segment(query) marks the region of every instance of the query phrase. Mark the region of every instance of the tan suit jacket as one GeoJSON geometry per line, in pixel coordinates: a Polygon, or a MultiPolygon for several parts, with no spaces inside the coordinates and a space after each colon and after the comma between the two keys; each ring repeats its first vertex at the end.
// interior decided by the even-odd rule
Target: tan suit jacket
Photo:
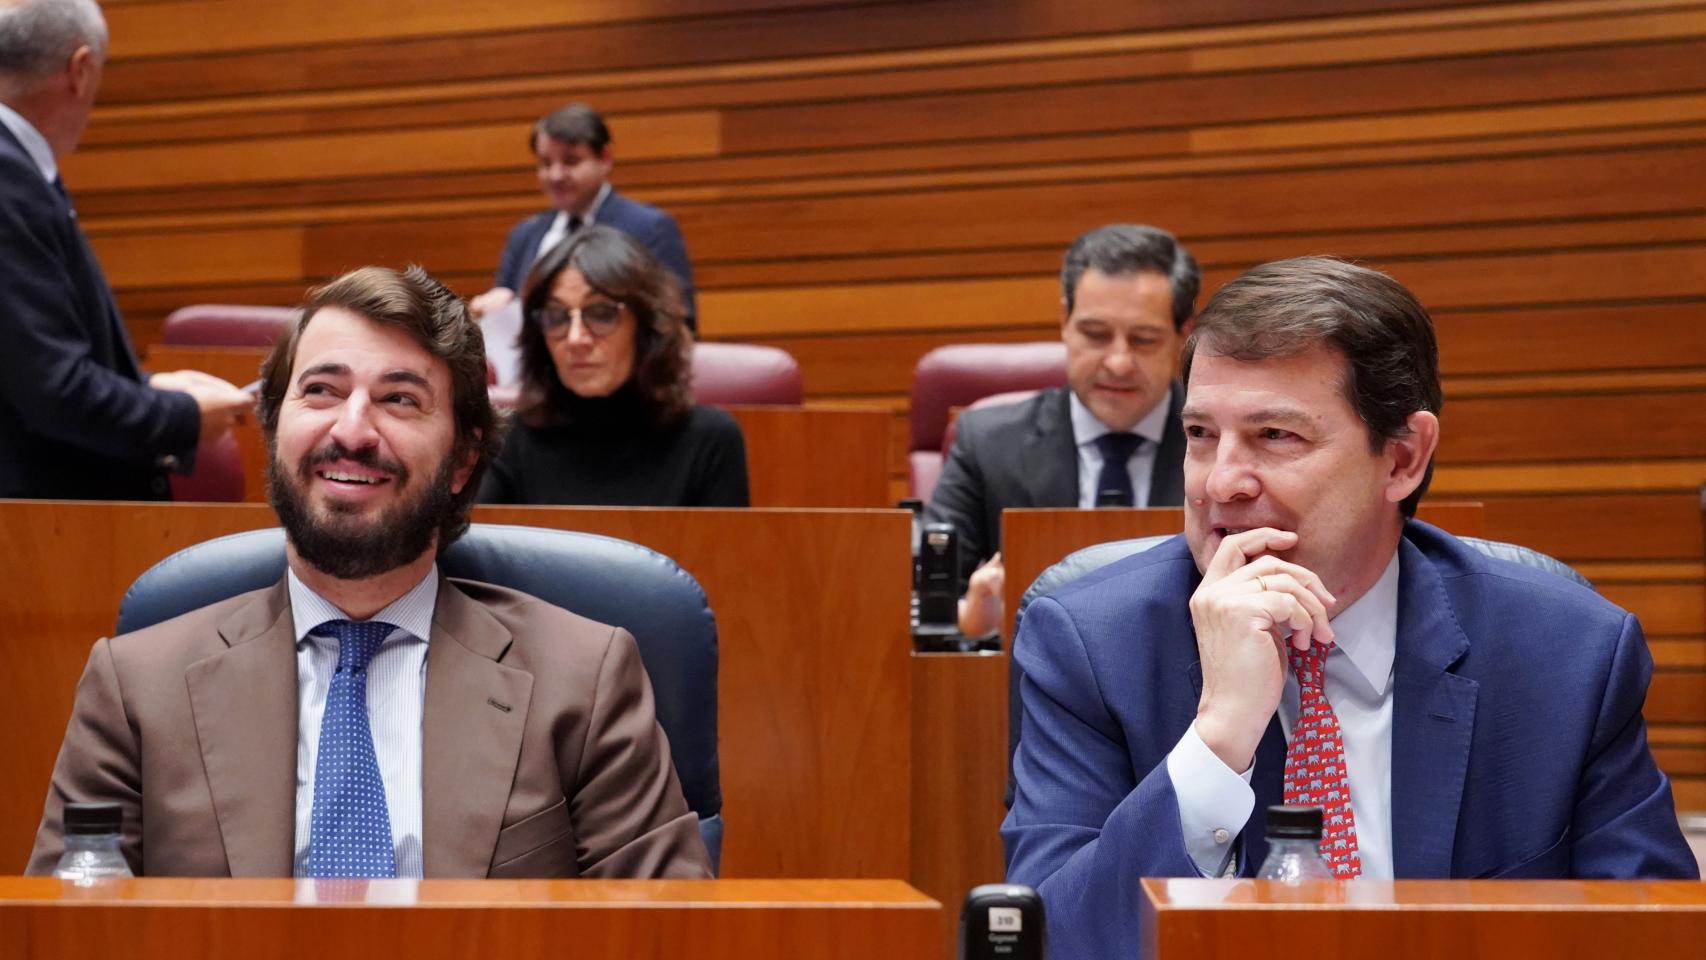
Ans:
{"type": "MultiPolygon", "coordinates": [[[[525,594],[481,583],[441,578],[428,649],[422,739],[423,864],[425,877],[706,877],[710,869],[694,816],[683,799],[635,643],[626,631],[586,620],[525,594]]],[[[81,680],[27,873],[49,874],[62,851],[62,809],[66,802],[117,801],[125,808],[124,853],[138,875],[290,876],[294,864],[298,694],[294,635],[286,584],[280,584],[209,606],[141,631],[96,642],[81,680]]]]}

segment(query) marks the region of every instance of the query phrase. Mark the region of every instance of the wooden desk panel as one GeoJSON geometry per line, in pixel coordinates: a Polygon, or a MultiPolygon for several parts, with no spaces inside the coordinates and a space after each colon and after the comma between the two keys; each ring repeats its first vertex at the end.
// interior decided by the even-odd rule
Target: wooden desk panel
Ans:
{"type": "Polygon", "coordinates": [[[896,880],[741,881],[178,880],[138,879],[80,888],[45,878],[0,878],[0,943],[36,960],[106,956],[156,960],[297,960],[308,956],[333,960],[369,960],[379,954],[427,960],[439,958],[573,956],[584,960],[810,958],[861,960],[871,955],[937,960],[938,929],[946,923],[941,905],[896,880]]]}
{"type": "MultiPolygon", "coordinates": [[[[886,409],[733,405],[725,408],[740,424],[745,440],[753,507],[812,507],[879,508],[891,505],[888,460],[893,418],[886,409]]],[[[150,370],[199,369],[242,386],[257,379],[265,349],[156,345],[147,350],[150,370]]],[[[246,502],[265,502],[266,451],[257,424],[252,418],[236,430],[245,473],[244,498],[246,502]]]]}
{"type": "MultiPolygon", "coordinates": [[[[639,542],[677,559],[705,588],[719,625],[721,771],[728,831],[723,854],[725,877],[902,877],[909,872],[910,739],[907,542],[910,518],[903,511],[629,510],[520,507],[480,509],[476,519],[600,533],[639,542]]],[[[0,724],[9,741],[0,758],[0,872],[22,869],[77,683],[93,639],[111,632],[122,592],[143,570],[176,549],[226,533],[276,525],[271,510],[261,505],[124,504],[0,501],[0,581],[8,585],[0,604],[0,724]]]]}
{"type": "Polygon", "coordinates": [[[1706,938],[1706,886],[1694,881],[1387,881],[1321,882],[1294,887],[1271,881],[1151,879],[1142,880],[1144,940],[1139,955],[1147,960],[1246,960],[1253,944],[1308,944],[1311,955],[1342,958],[1492,960],[1533,957],[1651,957],[1691,955],[1706,938]]]}

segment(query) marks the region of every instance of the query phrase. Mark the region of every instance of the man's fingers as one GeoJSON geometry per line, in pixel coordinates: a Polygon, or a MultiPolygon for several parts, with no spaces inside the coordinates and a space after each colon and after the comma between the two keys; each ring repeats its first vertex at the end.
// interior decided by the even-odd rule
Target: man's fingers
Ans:
{"type": "Polygon", "coordinates": [[[1311,640],[1326,643],[1333,643],[1334,633],[1330,624],[1328,611],[1317,595],[1287,572],[1261,574],[1252,578],[1260,588],[1254,598],[1263,610],[1273,614],[1275,624],[1285,623],[1290,629],[1292,644],[1306,650],[1311,640]]]}
{"type": "Polygon", "coordinates": [[[1293,532],[1264,527],[1250,530],[1228,536],[1222,542],[1204,573],[1204,581],[1211,582],[1224,578],[1249,563],[1250,559],[1269,551],[1289,549],[1296,544],[1297,535],[1293,532]]]}
{"type": "Polygon", "coordinates": [[[1245,568],[1245,572],[1253,576],[1272,576],[1282,574],[1289,575],[1316,596],[1329,609],[1336,607],[1337,601],[1317,574],[1305,567],[1270,555],[1257,558],[1245,568]]]}

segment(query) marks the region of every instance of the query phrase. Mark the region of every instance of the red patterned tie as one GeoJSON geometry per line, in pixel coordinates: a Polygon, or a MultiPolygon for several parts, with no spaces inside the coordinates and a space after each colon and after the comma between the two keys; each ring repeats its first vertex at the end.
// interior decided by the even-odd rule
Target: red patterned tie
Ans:
{"type": "Polygon", "coordinates": [[[1314,643],[1307,653],[1289,648],[1290,662],[1300,684],[1300,710],[1287,752],[1284,779],[1284,802],[1289,805],[1321,806],[1324,812],[1323,856],[1335,875],[1344,880],[1360,876],[1360,859],[1339,721],[1325,697],[1323,686],[1325,661],[1332,646],[1314,643]]]}

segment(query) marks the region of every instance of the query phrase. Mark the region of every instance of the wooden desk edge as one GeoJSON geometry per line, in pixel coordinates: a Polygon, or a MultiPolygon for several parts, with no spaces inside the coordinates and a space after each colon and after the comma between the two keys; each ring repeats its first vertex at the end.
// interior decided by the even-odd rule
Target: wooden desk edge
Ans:
{"type": "Polygon", "coordinates": [[[50,877],[0,877],[0,909],[28,906],[222,906],[234,908],[275,908],[281,906],[361,905],[391,908],[437,908],[492,907],[532,909],[864,909],[940,911],[942,904],[900,880],[831,879],[817,880],[501,880],[452,879],[406,880],[318,880],[282,878],[141,878],[103,882],[90,887],[78,887],[50,877]]]}

